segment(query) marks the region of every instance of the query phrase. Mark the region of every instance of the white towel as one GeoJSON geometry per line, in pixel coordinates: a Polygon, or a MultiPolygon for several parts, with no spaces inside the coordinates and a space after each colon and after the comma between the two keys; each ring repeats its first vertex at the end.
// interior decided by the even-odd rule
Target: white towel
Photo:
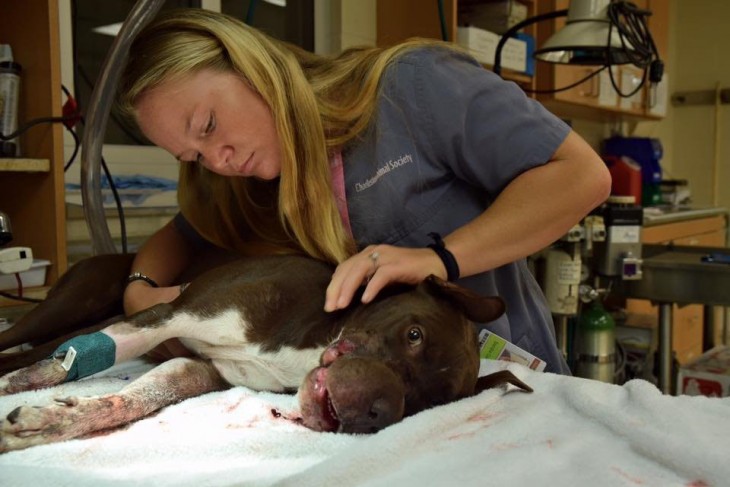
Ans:
{"type": "MultiPolygon", "coordinates": [[[[482,361],[482,375],[507,367],[536,390],[532,394],[500,389],[485,391],[477,396],[419,413],[374,435],[360,436],[312,432],[288,419],[298,413],[294,396],[255,392],[241,387],[189,399],[129,426],[109,433],[0,455],[0,483],[3,487],[46,485],[73,487],[119,485],[150,486],[373,486],[472,486],[495,485],[526,486],[730,486],[730,399],[663,395],[651,384],[636,379],[621,387],[589,380],[536,372],[513,363],[482,361]]],[[[0,414],[4,416],[19,404],[46,404],[55,397],[116,391],[149,366],[140,361],[113,371],[112,377],[94,378],[45,390],[0,398],[0,414]]]]}

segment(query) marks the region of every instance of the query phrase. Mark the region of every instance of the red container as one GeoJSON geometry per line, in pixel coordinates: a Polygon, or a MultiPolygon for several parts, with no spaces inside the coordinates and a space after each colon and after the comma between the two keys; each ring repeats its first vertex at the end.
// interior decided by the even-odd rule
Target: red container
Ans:
{"type": "Polygon", "coordinates": [[[613,156],[604,156],[603,158],[609,169],[612,179],[612,189],[611,194],[622,196],[634,196],[636,205],[640,205],[642,200],[642,186],[641,167],[632,159],[626,156],[619,157],[613,156]]]}

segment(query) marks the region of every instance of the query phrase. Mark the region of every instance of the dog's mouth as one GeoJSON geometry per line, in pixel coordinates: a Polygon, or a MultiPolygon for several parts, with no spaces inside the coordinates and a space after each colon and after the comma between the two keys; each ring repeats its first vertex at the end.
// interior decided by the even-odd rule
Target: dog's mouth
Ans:
{"type": "Polygon", "coordinates": [[[346,433],[374,433],[402,419],[405,409],[405,389],[401,378],[385,364],[371,358],[350,356],[336,360],[327,366],[321,366],[311,371],[307,376],[299,392],[299,399],[303,425],[316,431],[346,433]]]}
{"type": "Polygon", "coordinates": [[[338,431],[341,425],[337,409],[331,398],[330,392],[327,387],[327,377],[329,371],[327,367],[319,367],[311,372],[308,386],[300,398],[304,423],[308,427],[315,430],[327,432],[333,432],[338,431]]]}

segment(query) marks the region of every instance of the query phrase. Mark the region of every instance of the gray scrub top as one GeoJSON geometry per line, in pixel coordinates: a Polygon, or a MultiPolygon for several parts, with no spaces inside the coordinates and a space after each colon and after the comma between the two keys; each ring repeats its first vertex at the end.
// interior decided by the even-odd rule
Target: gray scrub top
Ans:
{"type": "MultiPolygon", "coordinates": [[[[387,69],[381,84],[375,124],[357,141],[342,152],[347,204],[353,236],[360,247],[380,243],[409,247],[423,247],[432,242],[427,233],[437,232],[445,236],[480,215],[511,180],[526,170],[547,163],[571,129],[536,101],[528,98],[516,84],[505,81],[483,68],[473,59],[439,48],[421,48],[401,56],[387,69]]],[[[553,322],[543,294],[523,259],[481,274],[460,279],[458,283],[486,295],[500,295],[507,303],[507,313],[490,324],[479,324],[547,362],[546,371],[570,374],[569,369],[556,344],[553,322]]]]}
{"type": "MultiPolygon", "coordinates": [[[[342,154],[348,212],[353,236],[361,249],[372,243],[411,247],[424,247],[433,242],[427,234],[434,231],[445,236],[480,215],[512,179],[526,170],[546,163],[570,131],[569,127],[534,100],[527,98],[520,88],[484,69],[475,60],[443,49],[422,48],[401,56],[387,69],[381,84],[375,124],[342,154]]],[[[479,329],[486,328],[547,362],[545,371],[571,374],[556,344],[552,319],[542,292],[523,259],[484,273],[460,279],[460,284],[484,295],[500,295],[507,303],[507,312],[490,324],[477,324],[479,329]]],[[[202,239],[179,213],[175,218],[175,226],[193,243],[201,244],[202,239]]]]}

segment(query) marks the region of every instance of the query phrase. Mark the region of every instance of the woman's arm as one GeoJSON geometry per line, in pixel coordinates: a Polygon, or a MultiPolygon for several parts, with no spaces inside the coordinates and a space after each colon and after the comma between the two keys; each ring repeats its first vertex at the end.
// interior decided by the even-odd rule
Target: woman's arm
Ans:
{"type": "MultiPolygon", "coordinates": [[[[604,162],[580,136],[572,131],[557,149],[550,162],[524,172],[510,182],[487,210],[478,217],[444,238],[445,246],[457,259],[462,277],[484,272],[525,257],[548,246],[564,234],[594,208],[603,202],[610,193],[611,179],[604,162]]],[[[371,301],[383,287],[392,282],[417,283],[431,274],[446,278],[446,269],[438,256],[430,249],[401,248],[387,245],[369,246],[337,267],[327,291],[325,309],[329,311],[348,306],[356,289],[368,279],[362,302],[371,301]],[[373,252],[377,252],[377,261],[371,257],[373,252]]]]}
{"type": "Polygon", "coordinates": [[[507,185],[500,195],[482,215],[444,238],[447,247],[455,256],[462,272],[466,276],[492,269],[532,254],[548,246],[562,236],[592,210],[603,202],[610,194],[611,178],[604,162],[582,138],[572,131],[560,146],[549,163],[524,172],[507,185]]]}
{"type": "Polygon", "coordinates": [[[171,221],[150,237],[139,250],[133,263],[130,273],[139,272],[154,280],[160,287],[155,288],[143,280],[137,280],[128,284],[124,296],[124,312],[128,315],[162,302],[170,302],[180,294],[179,286],[169,286],[174,280],[186,267],[190,262],[192,251],[188,242],[179,232],[171,221]]]}

